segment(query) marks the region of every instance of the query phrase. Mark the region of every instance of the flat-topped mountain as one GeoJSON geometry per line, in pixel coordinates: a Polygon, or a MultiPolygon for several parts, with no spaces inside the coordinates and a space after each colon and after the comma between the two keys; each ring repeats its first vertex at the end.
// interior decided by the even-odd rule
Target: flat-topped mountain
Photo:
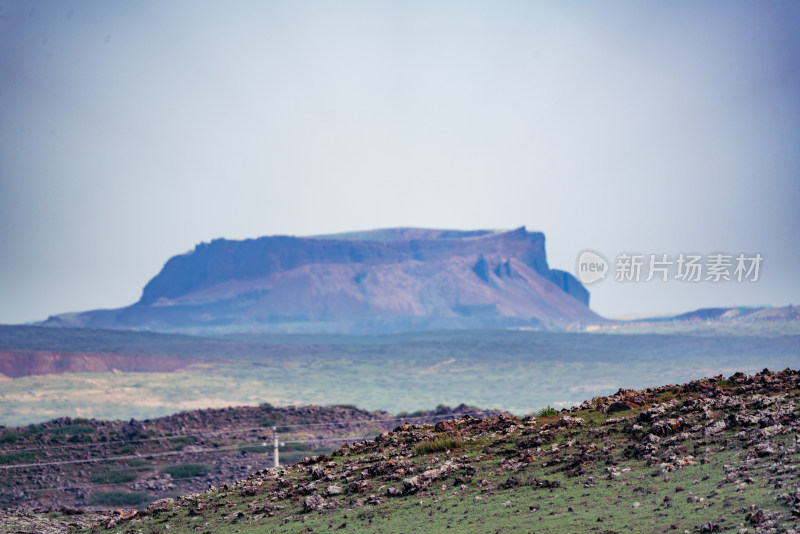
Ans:
{"type": "Polygon", "coordinates": [[[548,267],[544,233],[527,231],[524,227],[511,231],[457,231],[403,228],[311,237],[272,236],[238,241],[219,239],[197,245],[193,251],[173,257],[145,287],[138,303],[125,308],[52,316],[45,324],[54,325],[189,331],[242,331],[378,333],[434,329],[486,327],[508,327],[563,328],[573,323],[599,320],[588,307],[589,293],[571,274],[548,267]]]}

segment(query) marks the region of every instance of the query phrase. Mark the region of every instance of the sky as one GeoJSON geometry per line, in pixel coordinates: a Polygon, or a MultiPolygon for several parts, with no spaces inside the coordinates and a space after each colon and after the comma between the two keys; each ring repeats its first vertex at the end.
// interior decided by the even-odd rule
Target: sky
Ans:
{"type": "Polygon", "coordinates": [[[592,309],[607,317],[675,313],[702,307],[800,304],[800,209],[800,3],[792,1],[565,2],[373,1],[32,1],[0,0],[0,323],[24,323],[64,312],[125,306],[138,300],[145,285],[170,257],[216,238],[240,239],[279,234],[300,236],[399,226],[463,229],[511,229],[523,226],[546,234],[549,266],[574,272],[579,252],[592,249],[612,261],[621,253],[762,255],[756,282],[617,282],[611,277],[590,287],[592,309]]]}

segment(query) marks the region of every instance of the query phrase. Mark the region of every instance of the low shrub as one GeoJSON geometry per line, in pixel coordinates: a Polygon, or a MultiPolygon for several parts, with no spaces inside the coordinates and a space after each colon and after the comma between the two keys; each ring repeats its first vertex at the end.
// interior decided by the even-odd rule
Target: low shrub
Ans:
{"type": "Polygon", "coordinates": [[[133,471],[128,470],[124,471],[113,471],[101,472],[91,475],[90,480],[92,483],[101,484],[117,484],[131,482],[137,478],[137,474],[133,471]]]}
{"type": "Polygon", "coordinates": [[[15,443],[21,439],[21,438],[20,434],[16,433],[8,433],[0,437],[0,443],[15,443]]]}
{"type": "Polygon", "coordinates": [[[442,452],[455,449],[460,447],[463,444],[458,440],[446,435],[442,435],[430,440],[417,444],[414,449],[414,454],[421,455],[431,453],[442,452]]]}
{"type": "Polygon", "coordinates": [[[35,459],[41,455],[36,451],[22,451],[18,452],[11,452],[0,454],[0,465],[16,464],[21,463],[29,463],[35,460],[35,459]]]}
{"type": "Polygon", "coordinates": [[[138,506],[150,503],[154,498],[146,492],[139,491],[111,490],[109,491],[102,491],[93,493],[90,500],[91,504],[98,506],[108,506],[112,507],[125,506],[138,506]]]}
{"type": "Polygon", "coordinates": [[[539,410],[536,415],[538,417],[543,417],[554,416],[559,414],[559,411],[549,405],[539,410]]]}
{"type": "Polygon", "coordinates": [[[167,438],[169,442],[173,444],[173,450],[178,451],[182,450],[187,444],[191,444],[197,442],[197,438],[190,436],[177,436],[167,438]]]}
{"type": "Polygon", "coordinates": [[[165,467],[160,472],[168,474],[174,479],[190,478],[204,475],[213,472],[214,468],[211,465],[199,463],[187,463],[185,464],[178,464],[165,467]]]}

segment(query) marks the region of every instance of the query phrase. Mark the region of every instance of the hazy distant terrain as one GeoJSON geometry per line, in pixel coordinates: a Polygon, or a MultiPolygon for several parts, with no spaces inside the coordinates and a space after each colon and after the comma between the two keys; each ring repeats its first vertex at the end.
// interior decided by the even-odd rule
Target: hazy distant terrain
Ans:
{"type": "Polygon", "coordinates": [[[59,354],[65,361],[83,354],[136,355],[137,361],[185,359],[189,364],[169,373],[162,368],[132,372],[122,370],[36,375],[0,381],[0,424],[24,424],[64,416],[116,419],[156,417],[188,409],[269,402],[274,405],[349,403],[368,410],[382,409],[394,413],[463,403],[524,414],[548,405],[567,406],[597,395],[612,393],[621,387],[636,388],[667,383],[678,383],[704,376],[790,367],[800,362],[800,334],[794,321],[722,335],[672,334],[591,334],[498,330],[433,332],[385,336],[281,335],[210,338],[138,332],[30,327],[0,327],[0,354],[59,354]]]}

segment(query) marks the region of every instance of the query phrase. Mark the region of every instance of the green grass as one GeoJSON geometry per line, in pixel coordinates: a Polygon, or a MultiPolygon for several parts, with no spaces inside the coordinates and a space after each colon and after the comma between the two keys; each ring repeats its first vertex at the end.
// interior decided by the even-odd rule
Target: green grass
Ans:
{"type": "Polygon", "coordinates": [[[109,490],[111,491],[100,491],[93,493],[90,499],[91,504],[98,506],[108,506],[113,507],[126,506],[130,506],[134,507],[143,505],[152,502],[153,498],[149,493],[141,491],[109,490]]]}
{"type": "MultiPolygon", "coordinates": [[[[776,498],[795,489],[795,468],[800,461],[794,432],[769,434],[787,471],[775,472],[776,456],[757,456],[746,442],[751,431],[739,427],[712,434],[702,432],[710,413],[678,402],[666,407],[662,419],[686,416],[690,437],[675,432],[662,439],[656,462],[649,465],[637,455],[649,422],[636,418],[641,411],[664,398],[702,397],[702,393],[690,388],[667,386],[655,392],[641,392],[645,405],[608,416],[596,408],[607,402],[598,398],[594,408],[569,414],[583,418],[585,424],[557,424],[562,414],[550,414],[540,420],[460,421],[456,428],[443,433],[430,426],[404,426],[365,447],[338,452],[314,463],[329,475],[318,479],[307,465],[289,466],[278,474],[269,474],[251,486],[232,484],[180,499],[181,507],[141,517],[118,528],[115,532],[164,532],[168,523],[172,534],[195,532],[304,532],[484,532],[618,532],[646,533],[697,532],[702,524],[712,521],[721,525],[725,533],[739,530],[750,507],[789,513],[789,506],[776,498]],[[300,487],[313,482],[320,495],[334,482],[346,488],[335,509],[305,513],[300,487]],[[424,481],[430,473],[440,473],[428,487],[391,498],[387,489],[408,490],[413,478],[424,481]],[[378,496],[382,502],[359,507],[355,501],[370,494],[378,496]],[[352,489],[348,483],[364,479],[371,485],[366,490],[352,489]],[[691,455],[697,462],[677,462],[691,455]],[[740,481],[726,478],[733,472],[740,481]]],[[[720,421],[739,407],[736,403],[717,404],[709,417],[720,421]]],[[[797,410],[797,390],[787,388],[781,391],[785,409],[797,410]]],[[[798,520],[784,518],[782,527],[799,527],[798,520]]],[[[286,444],[300,454],[302,444],[286,444]]],[[[753,403],[749,410],[761,410],[753,403]]]]}
{"type": "Polygon", "coordinates": [[[559,411],[549,405],[545,407],[536,412],[536,416],[539,417],[544,417],[555,416],[559,414],[559,411]]]}
{"type": "Polygon", "coordinates": [[[0,454],[0,465],[4,465],[26,463],[30,463],[40,457],[41,453],[37,451],[22,451],[18,452],[9,452],[0,454]]]}
{"type": "MultiPolygon", "coordinates": [[[[301,460],[308,457],[329,453],[339,447],[332,445],[319,447],[315,447],[306,443],[288,443],[283,447],[281,447],[279,454],[279,460],[282,465],[290,464],[301,460]]],[[[271,446],[265,448],[272,452],[271,446]]]]}
{"type": "Polygon", "coordinates": [[[154,468],[153,464],[149,461],[144,459],[134,458],[123,461],[121,464],[128,468],[134,469],[138,471],[148,471],[154,468]]]}
{"type": "Polygon", "coordinates": [[[187,444],[191,444],[197,442],[197,438],[190,436],[179,436],[177,437],[172,437],[168,438],[168,441],[173,444],[173,450],[178,451],[183,450],[187,444]]]}
{"type": "Polygon", "coordinates": [[[15,432],[8,432],[3,435],[0,439],[0,444],[15,443],[23,438],[22,434],[15,432]]]}
{"type": "MultiPolygon", "coordinates": [[[[244,497],[236,491],[214,490],[203,497],[205,509],[201,514],[193,514],[191,505],[178,511],[146,517],[117,530],[126,533],[163,531],[165,524],[169,524],[172,532],[256,533],[260,532],[302,533],[335,530],[358,533],[451,532],[613,532],[647,533],[696,532],[699,526],[709,521],[719,522],[726,532],[737,532],[739,522],[744,522],[744,509],[750,506],[773,509],[777,506],[771,486],[757,483],[744,486],[720,483],[724,475],[724,465],[741,461],[737,451],[718,451],[709,457],[710,463],[684,467],[664,475],[652,476],[659,468],[628,458],[619,450],[602,461],[585,465],[588,473],[573,478],[538,461],[515,473],[521,482],[510,487],[502,487],[511,473],[503,469],[503,456],[482,455],[486,441],[463,443],[459,454],[480,455],[483,459],[474,465],[479,473],[462,487],[453,483],[454,478],[445,479],[433,486],[430,491],[400,498],[383,498],[381,504],[304,514],[298,501],[281,501],[270,505],[276,517],[252,511],[263,502],[259,497],[244,497]],[[613,460],[625,472],[612,479],[606,475],[607,460],[613,460]],[[526,482],[532,479],[558,482],[560,486],[552,489],[539,488],[526,482]]],[[[423,453],[413,461],[420,469],[430,464],[438,449],[423,453]]],[[[287,486],[307,480],[303,470],[284,474],[287,486]]],[[[752,472],[757,481],[767,481],[769,461],[752,472]]],[[[579,433],[572,436],[581,441],[590,437],[579,433]]],[[[684,446],[692,450],[694,442],[685,442],[684,446]]],[[[500,449],[513,453],[513,446],[500,449]]],[[[198,501],[193,497],[186,502],[198,501]]]]}
{"type": "Polygon", "coordinates": [[[262,444],[241,446],[240,450],[248,453],[257,454],[273,453],[273,447],[271,443],[266,446],[262,444]]]}
{"type": "Polygon", "coordinates": [[[211,473],[215,471],[214,467],[208,464],[198,463],[185,463],[168,466],[161,469],[161,472],[168,474],[174,479],[179,479],[196,477],[211,473]]]}
{"type": "Polygon", "coordinates": [[[90,480],[92,483],[99,484],[118,484],[131,482],[137,479],[137,473],[131,470],[121,470],[117,471],[113,471],[99,472],[91,475],[90,480]]]}
{"type": "Polygon", "coordinates": [[[95,431],[93,427],[84,424],[80,424],[76,423],[60,427],[46,429],[45,432],[52,435],[76,435],[91,434],[95,431]]]}
{"type": "Polygon", "coordinates": [[[270,414],[262,416],[259,420],[259,425],[265,427],[270,427],[275,426],[278,421],[278,416],[270,414]]]}
{"type": "Polygon", "coordinates": [[[458,449],[462,446],[462,442],[447,435],[442,435],[430,440],[417,444],[414,448],[414,455],[422,455],[458,449]]]}

